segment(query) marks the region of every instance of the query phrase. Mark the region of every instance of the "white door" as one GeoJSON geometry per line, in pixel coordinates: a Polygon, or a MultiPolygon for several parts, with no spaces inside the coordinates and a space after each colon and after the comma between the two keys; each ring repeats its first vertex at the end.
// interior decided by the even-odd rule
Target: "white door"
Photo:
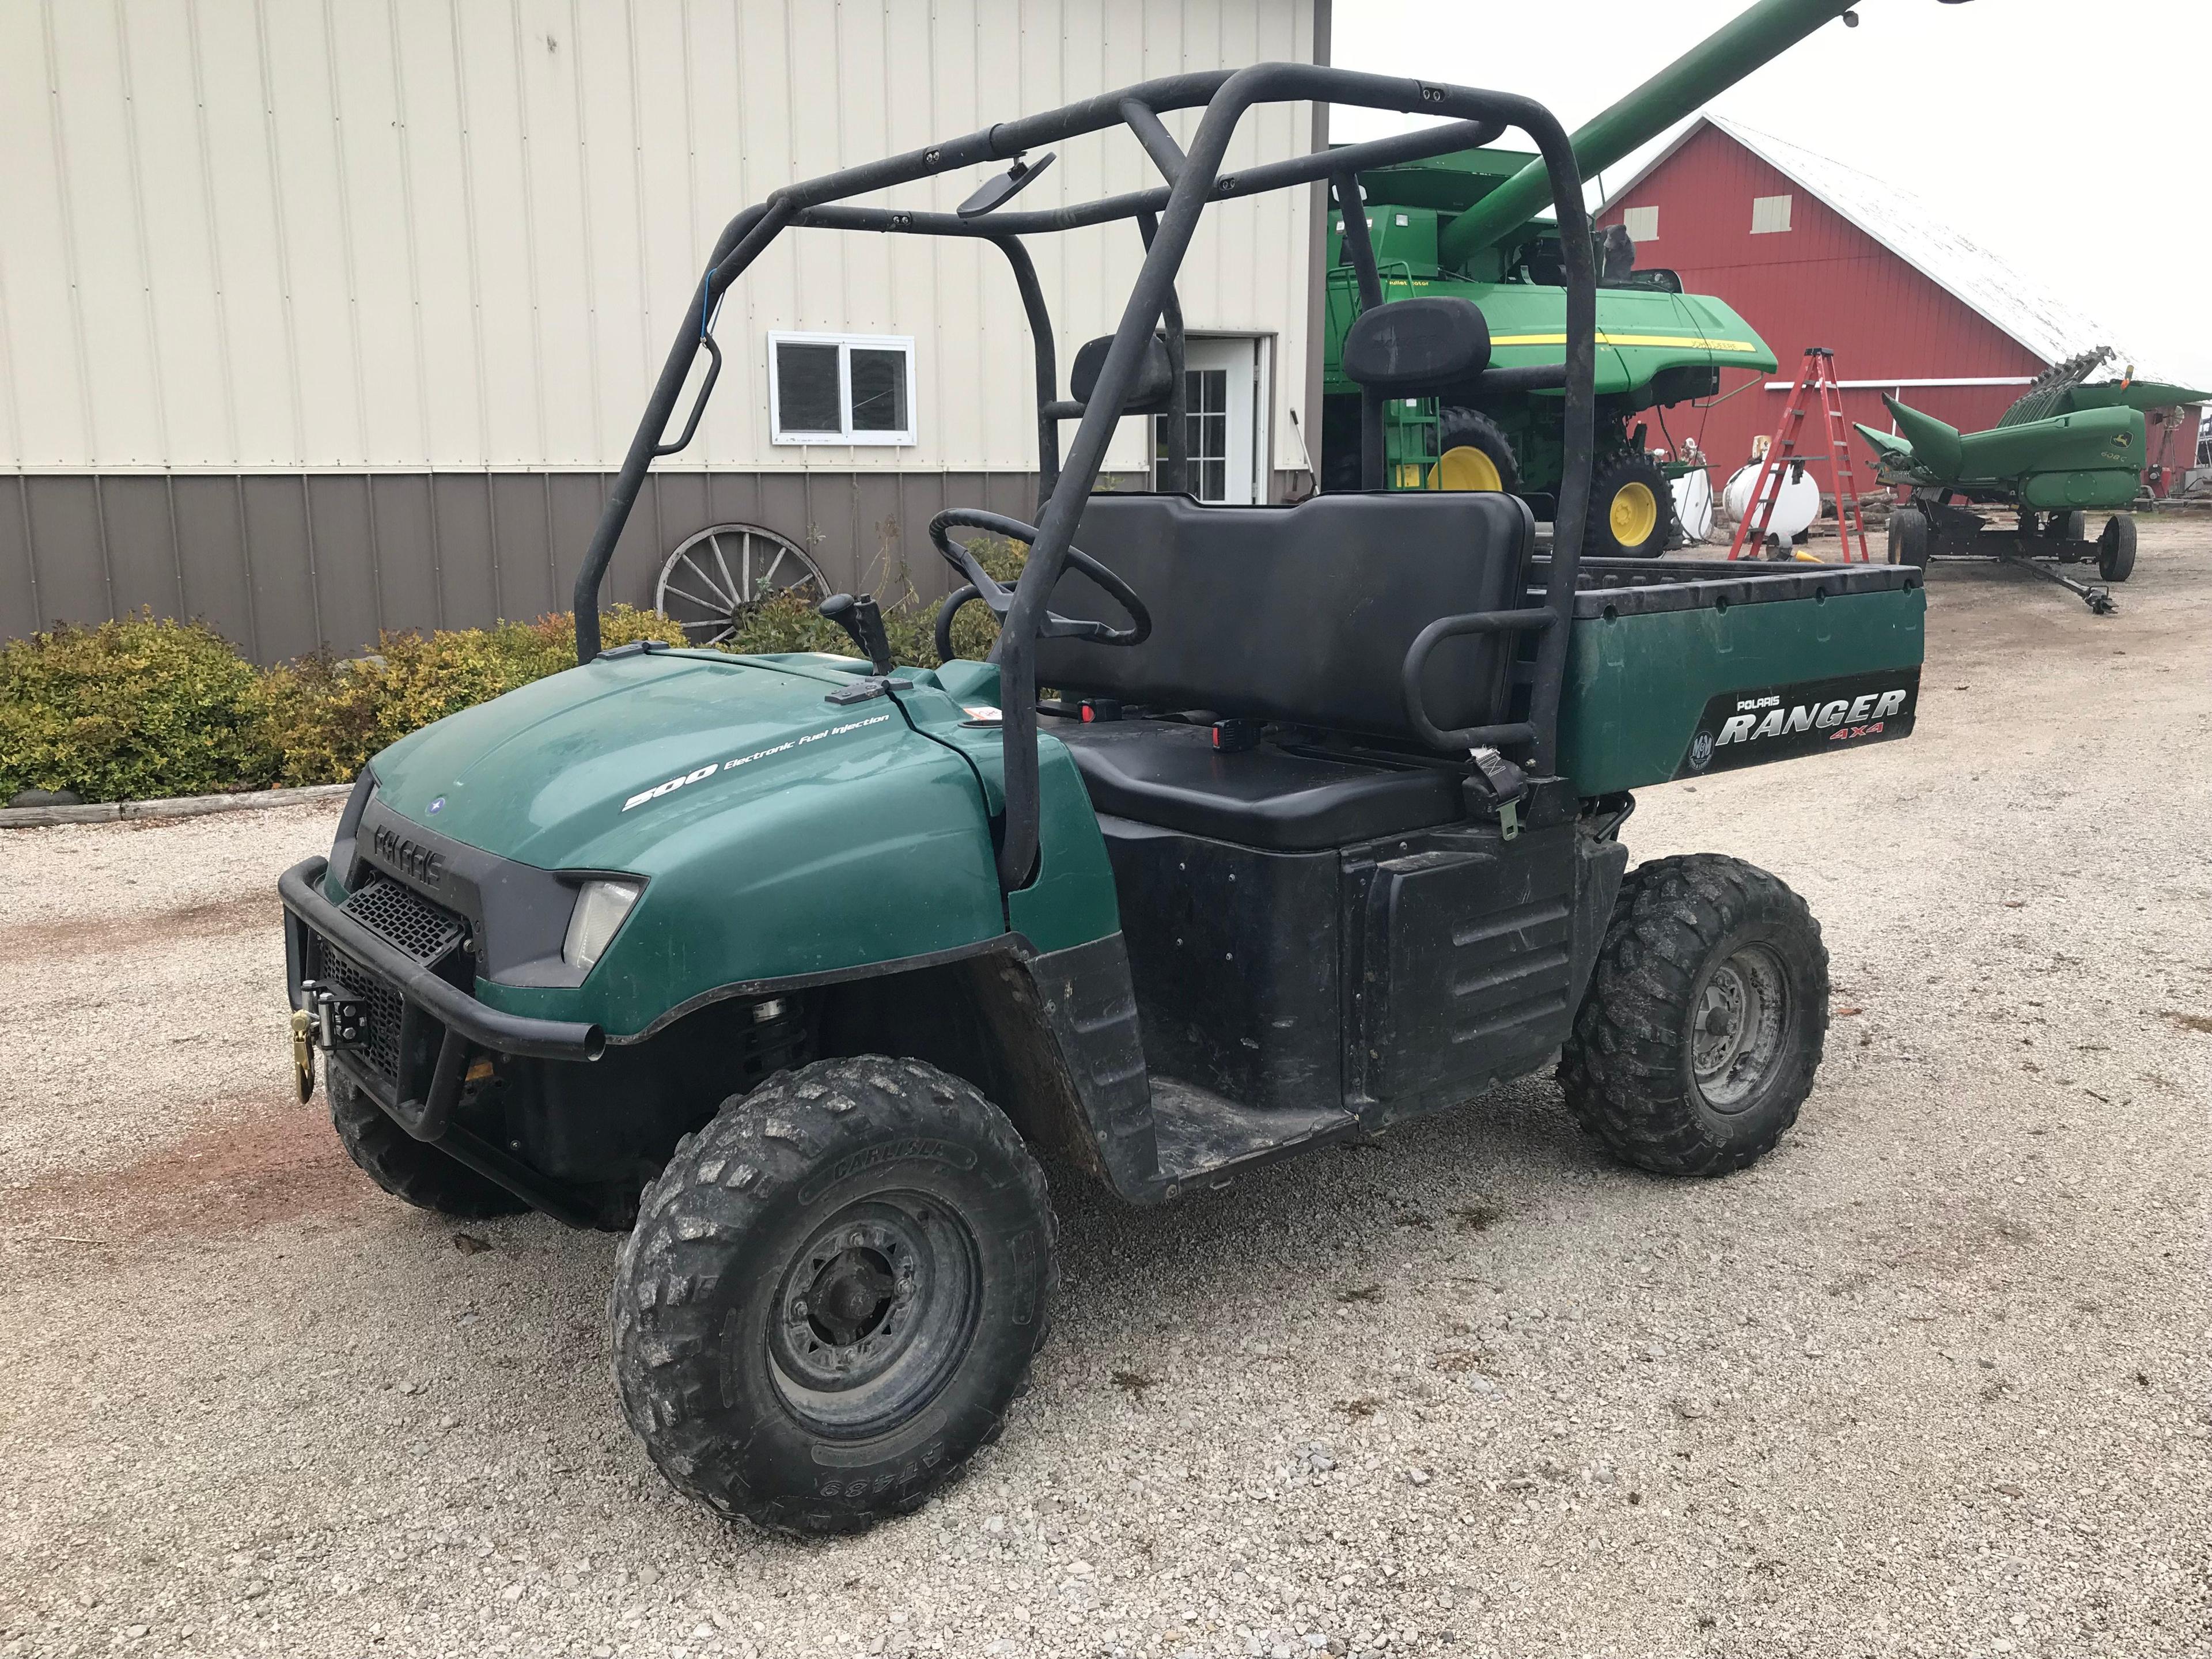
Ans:
{"type": "MultiPolygon", "coordinates": [[[[1263,342],[1255,337],[1206,337],[1187,338],[1185,356],[1190,466],[1187,489],[1202,501],[1227,504],[1254,504],[1268,499],[1266,359],[1263,342]]],[[[1155,482],[1166,446],[1166,416],[1155,421],[1155,482]]]]}

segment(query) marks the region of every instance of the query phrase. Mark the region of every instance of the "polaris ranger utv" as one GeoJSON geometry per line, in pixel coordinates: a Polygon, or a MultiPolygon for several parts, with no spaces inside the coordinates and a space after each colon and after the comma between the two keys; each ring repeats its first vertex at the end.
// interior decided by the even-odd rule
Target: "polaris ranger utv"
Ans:
{"type": "Polygon", "coordinates": [[[576,586],[580,665],[412,734],[374,757],[346,806],[332,850],[282,878],[301,1097],[321,1057],[337,1133],[368,1175],[403,1200],[456,1216],[535,1208],[573,1226],[629,1230],[611,1297],[615,1377],[629,1423],[671,1481],[725,1513],[804,1532],[846,1531],[920,1504],[997,1432],[1046,1333],[1055,1290],[1055,1224],[1036,1150],[1139,1205],[1449,1105],[1554,1062],[1570,1110],[1622,1158],[1670,1174],[1737,1170],[1773,1146],[1810,1090],[1827,1021],[1826,955],[1807,907],[1775,877],[1722,856],[1664,859],[1625,874],[1632,787],[1905,734],[1923,656],[1920,572],[1899,566],[1789,571],[1577,558],[1592,460],[1593,270],[1572,151],[1545,109],[1512,95],[1297,64],[1167,78],[776,192],[725,230],[649,404],[576,586]],[[991,660],[896,666],[870,601],[830,599],[866,659],[599,646],[598,587],[647,467],[690,440],[714,379],[714,306],[786,228],[982,238],[1006,258],[1032,334],[1042,495],[1037,524],[952,510],[931,532],[961,579],[938,620],[980,600],[1002,620],[991,660]],[[1182,493],[1092,494],[1115,422],[1173,402],[1183,348],[1172,281],[1208,204],[1490,142],[1510,123],[1536,141],[1561,206],[1568,295],[1562,532],[1541,557],[1527,505],[1503,493],[1383,493],[1382,402],[1478,386],[1489,367],[1485,319],[1465,298],[1402,301],[1363,315],[1343,354],[1365,398],[1365,488],[1286,507],[1203,507],[1182,493]],[[1148,249],[1116,331],[1079,351],[1061,398],[1050,320],[1021,238],[1132,219],[1148,249]],[[1255,102],[1327,100],[1450,118],[1392,139],[1223,173],[1231,134],[1255,102]],[[1025,149],[1125,125],[1167,182],[1085,205],[1013,211],[1025,149]],[[1011,159],[951,215],[843,204],[849,196],[1011,159]],[[954,533],[981,529],[1029,544],[1018,584],[1002,588],[954,533]],[[1159,112],[1204,108],[1186,155],[1159,112]],[[698,400],[665,441],[701,353],[698,400]]]}

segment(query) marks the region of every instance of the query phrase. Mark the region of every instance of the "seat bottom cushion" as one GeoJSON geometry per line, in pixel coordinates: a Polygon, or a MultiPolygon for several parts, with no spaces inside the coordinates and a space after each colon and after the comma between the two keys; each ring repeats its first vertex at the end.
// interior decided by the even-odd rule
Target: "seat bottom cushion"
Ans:
{"type": "Polygon", "coordinates": [[[1223,754],[1212,749],[1211,728],[1170,721],[1132,720],[1086,723],[1041,716],[1040,730],[1064,742],[1084,778],[1096,811],[1206,837],[1277,852],[1324,850],[1456,821],[1463,815],[1457,778],[1438,769],[1357,764],[1262,744],[1252,750],[1223,754]]]}

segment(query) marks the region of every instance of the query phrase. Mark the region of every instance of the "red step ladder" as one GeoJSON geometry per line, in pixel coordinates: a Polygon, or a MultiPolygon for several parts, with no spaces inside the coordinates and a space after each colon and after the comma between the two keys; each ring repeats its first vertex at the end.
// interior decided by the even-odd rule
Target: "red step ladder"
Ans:
{"type": "MultiPolygon", "coordinates": [[[[1794,459],[1808,465],[1816,458],[1798,456],[1798,439],[1806,416],[1808,393],[1819,395],[1825,416],[1834,473],[1839,534],[1845,562],[1871,562],[1851,464],[1840,387],[1834,371],[1832,349],[1808,347],[1776,434],[1765,455],[1742,520],[1739,521],[1727,556],[1731,562],[1747,556],[1759,556],[1763,550],[1787,465],[1794,459]],[[1857,536],[1857,551],[1852,551],[1851,536],[1857,536]]],[[[1810,560],[1810,555],[1797,553],[1796,558],[1810,560]]]]}

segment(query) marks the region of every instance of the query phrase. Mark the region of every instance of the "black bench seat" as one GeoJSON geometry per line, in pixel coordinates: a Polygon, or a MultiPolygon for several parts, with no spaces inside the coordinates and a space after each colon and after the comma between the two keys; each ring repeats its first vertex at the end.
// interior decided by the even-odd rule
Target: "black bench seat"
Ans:
{"type": "Polygon", "coordinates": [[[1357,763],[1268,744],[1239,752],[1216,752],[1208,726],[1134,718],[1093,723],[1044,716],[1039,729],[1066,744],[1097,811],[1188,834],[1272,851],[1323,850],[1453,822],[1462,814],[1457,777],[1440,768],[1357,763]]]}
{"type": "MultiPolygon", "coordinates": [[[[1090,499],[1074,542],[1132,585],[1152,614],[1151,635],[1132,648],[1048,636],[1037,641],[1036,683],[1066,697],[1094,697],[1134,709],[1212,711],[1212,716],[1320,733],[1363,751],[1357,760],[1271,741],[1237,752],[1217,752],[1207,726],[1139,717],[1091,723],[1043,716],[1039,729],[1066,743],[1099,813],[1263,850],[1317,851],[1457,821],[1465,813],[1455,755],[1400,763],[1366,753],[1419,749],[1405,707],[1402,665],[1417,635],[1437,619],[1520,605],[1534,532],[1527,506],[1503,493],[1404,492],[1322,495],[1291,507],[1206,507],[1182,495],[1100,494],[1090,499]]],[[[1447,730],[1517,719],[1509,670],[1517,641],[1496,635],[1449,638],[1429,656],[1421,693],[1432,718],[1447,730]]],[[[1088,578],[1069,571],[1048,604],[1060,615],[1122,623],[1121,612],[1088,578]]]]}

